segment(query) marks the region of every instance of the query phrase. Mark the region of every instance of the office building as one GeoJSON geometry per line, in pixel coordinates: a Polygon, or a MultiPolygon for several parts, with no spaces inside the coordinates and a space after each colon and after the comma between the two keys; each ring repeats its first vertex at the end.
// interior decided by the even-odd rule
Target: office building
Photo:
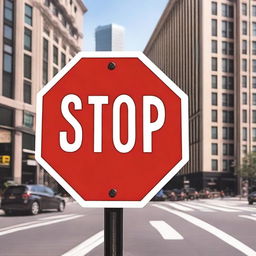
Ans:
{"type": "Polygon", "coordinates": [[[190,160],[179,175],[174,180],[173,184],[182,186],[186,184],[199,189],[207,187],[220,190],[224,189],[235,192],[237,188],[237,178],[235,170],[240,164],[245,154],[256,150],[256,1],[236,0],[238,1],[218,0],[171,0],[168,4],[155,29],[145,49],[145,54],[154,62],[181,88],[189,95],[190,137],[190,160]]]}
{"type": "Polygon", "coordinates": [[[96,51],[120,51],[124,50],[124,28],[121,26],[114,24],[111,24],[103,26],[98,26],[95,31],[96,51]]]}
{"type": "Polygon", "coordinates": [[[6,180],[12,180],[16,183],[43,183],[45,177],[44,172],[37,164],[34,157],[35,143],[35,125],[36,103],[36,94],[77,52],[81,50],[83,35],[82,36],[83,15],[87,10],[82,1],[83,0],[2,0],[0,3],[0,60],[0,133],[0,189],[6,180]]]}

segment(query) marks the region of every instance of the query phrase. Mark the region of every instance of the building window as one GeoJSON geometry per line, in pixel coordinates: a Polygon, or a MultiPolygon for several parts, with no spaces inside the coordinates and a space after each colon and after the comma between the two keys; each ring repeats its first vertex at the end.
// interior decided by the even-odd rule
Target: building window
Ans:
{"type": "Polygon", "coordinates": [[[242,21],[242,33],[243,35],[247,35],[247,22],[246,21],[242,21]]]}
{"type": "Polygon", "coordinates": [[[55,46],[53,46],[53,61],[57,66],[58,64],[58,48],[55,46]]]}
{"type": "Polygon", "coordinates": [[[223,93],[222,96],[222,106],[224,106],[233,107],[234,105],[234,95],[232,94],[223,93]]]}
{"type": "Polygon", "coordinates": [[[242,103],[243,105],[247,105],[247,93],[243,92],[242,95],[242,103]]]}
{"type": "Polygon", "coordinates": [[[211,97],[212,105],[217,106],[217,93],[212,93],[212,99],[211,97]]]}
{"type": "Polygon", "coordinates": [[[256,72],[256,60],[252,60],[252,71],[255,72],[256,72]]]}
{"type": "Polygon", "coordinates": [[[256,123],[256,110],[252,110],[252,122],[255,123],[256,123]]]}
{"type": "Polygon", "coordinates": [[[212,20],[212,36],[217,36],[217,20],[213,19],[212,20]]]}
{"type": "Polygon", "coordinates": [[[212,11],[212,15],[217,15],[217,2],[213,2],[211,3],[212,11]]]}
{"type": "Polygon", "coordinates": [[[234,70],[233,65],[234,67],[233,62],[233,61],[234,60],[230,59],[223,58],[222,61],[222,71],[224,72],[233,73],[234,70]]]}
{"type": "Polygon", "coordinates": [[[25,103],[30,104],[31,104],[31,98],[32,100],[31,93],[31,84],[30,82],[25,80],[24,83],[23,99],[25,103]]]}
{"type": "Polygon", "coordinates": [[[222,113],[223,124],[224,123],[234,123],[234,113],[235,112],[231,111],[224,110],[222,113]]]}
{"type": "Polygon", "coordinates": [[[242,3],[242,15],[247,16],[247,4],[246,3],[242,3]]]}
{"type": "Polygon", "coordinates": [[[50,0],[44,0],[44,5],[47,5],[45,6],[50,7],[50,0]]]}
{"type": "Polygon", "coordinates": [[[212,53],[217,53],[217,40],[212,40],[212,53]]]}
{"type": "Polygon", "coordinates": [[[24,49],[30,51],[32,50],[32,31],[30,29],[26,28],[25,27],[24,34],[24,49]]]}
{"type": "Polygon", "coordinates": [[[255,55],[256,55],[256,41],[252,41],[252,54],[255,55]]]}
{"type": "Polygon", "coordinates": [[[242,86],[243,88],[247,88],[247,76],[242,76],[242,86]]]}
{"type": "Polygon", "coordinates": [[[243,123],[247,123],[247,110],[242,110],[242,121],[243,123]]]}
{"type": "Polygon", "coordinates": [[[223,127],[223,139],[228,140],[233,140],[234,138],[234,128],[232,127],[223,127]]]}
{"type": "Polygon", "coordinates": [[[34,122],[34,115],[26,111],[24,111],[23,118],[23,124],[24,126],[29,128],[33,128],[34,122]]]}
{"type": "Polygon", "coordinates": [[[216,89],[217,87],[217,76],[216,75],[212,75],[212,88],[216,89]]]}
{"type": "Polygon", "coordinates": [[[217,110],[212,110],[212,122],[217,122],[218,117],[217,110]]]}
{"type": "Polygon", "coordinates": [[[216,127],[212,127],[211,130],[211,138],[214,139],[218,139],[218,128],[216,127]]]}
{"type": "Polygon", "coordinates": [[[222,7],[222,16],[227,17],[228,17],[232,18],[233,16],[233,6],[229,5],[223,4],[221,5],[222,7]]]}
{"type": "Polygon", "coordinates": [[[256,77],[252,77],[252,87],[255,88],[256,88],[256,77]]]}
{"type": "Polygon", "coordinates": [[[222,22],[222,36],[226,38],[233,38],[233,22],[223,21],[222,22]]]}
{"type": "Polygon", "coordinates": [[[253,146],[252,148],[252,152],[256,152],[256,146],[253,146]]]}
{"type": "Polygon", "coordinates": [[[13,22],[13,4],[12,0],[5,0],[4,13],[4,19],[8,21],[13,22]]]}
{"type": "Polygon", "coordinates": [[[242,42],[242,54],[247,54],[247,42],[248,41],[244,40],[242,42]]]}
{"type": "Polygon", "coordinates": [[[31,26],[32,26],[32,7],[30,5],[26,4],[25,5],[25,23],[31,26]]]}
{"type": "Polygon", "coordinates": [[[253,36],[256,36],[256,22],[253,22],[252,24],[253,28],[253,32],[252,30],[253,33],[253,36]]]}
{"type": "Polygon", "coordinates": [[[234,53],[234,44],[232,42],[228,42],[224,41],[222,43],[222,54],[227,55],[233,55],[234,53]]]}
{"type": "Polygon", "coordinates": [[[256,128],[253,128],[252,131],[252,140],[255,141],[256,141],[256,128]]]}
{"type": "Polygon", "coordinates": [[[24,77],[30,79],[31,79],[31,70],[32,66],[31,65],[32,63],[31,56],[24,54],[24,77]]]}
{"type": "Polygon", "coordinates": [[[256,6],[254,4],[252,7],[252,15],[255,16],[256,16],[256,6]]]}
{"type": "Polygon", "coordinates": [[[223,144],[223,155],[226,156],[234,156],[234,145],[232,144],[223,144]]]}
{"type": "Polygon", "coordinates": [[[58,69],[55,67],[53,67],[53,76],[54,76],[58,73],[58,69]]]}
{"type": "Polygon", "coordinates": [[[252,95],[252,104],[255,105],[256,105],[256,94],[254,92],[252,95]]]}
{"type": "Polygon", "coordinates": [[[242,145],[242,150],[243,154],[247,154],[247,145],[242,145]]]}
{"type": "Polygon", "coordinates": [[[10,26],[5,24],[4,27],[4,37],[5,39],[9,39],[11,42],[13,38],[13,28],[10,26]]]}
{"type": "Polygon", "coordinates": [[[48,40],[44,38],[43,41],[43,84],[46,84],[48,81],[48,60],[49,52],[48,54],[49,47],[48,40]]]}
{"type": "Polygon", "coordinates": [[[222,87],[223,89],[232,90],[234,89],[234,81],[233,77],[222,76],[222,87]]]}
{"type": "Polygon", "coordinates": [[[61,53],[61,68],[63,68],[66,64],[66,55],[63,53],[61,53]]]}
{"type": "Polygon", "coordinates": [[[212,155],[218,155],[218,144],[216,143],[212,143],[211,145],[212,151],[212,155]]]}
{"type": "Polygon", "coordinates": [[[211,163],[212,161],[212,171],[218,171],[218,160],[214,159],[212,159],[211,163]]]}
{"type": "Polygon", "coordinates": [[[242,130],[242,137],[243,141],[247,141],[247,128],[243,127],[242,130]]]}
{"type": "Polygon", "coordinates": [[[212,71],[217,71],[217,58],[212,57],[212,71]]]}
{"type": "Polygon", "coordinates": [[[242,71],[247,72],[247,59],[242,59],[242,71]]]}

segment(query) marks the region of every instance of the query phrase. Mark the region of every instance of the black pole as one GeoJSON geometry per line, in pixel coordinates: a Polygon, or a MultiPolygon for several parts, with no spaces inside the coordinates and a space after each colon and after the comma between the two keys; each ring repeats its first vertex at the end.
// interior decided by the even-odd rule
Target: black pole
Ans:
{"type": "Polygon", "coordinates": [[[123,254],[123,208],[105,208],[104,211],[104,255],[107,256],[122,256],[123,254]]]}

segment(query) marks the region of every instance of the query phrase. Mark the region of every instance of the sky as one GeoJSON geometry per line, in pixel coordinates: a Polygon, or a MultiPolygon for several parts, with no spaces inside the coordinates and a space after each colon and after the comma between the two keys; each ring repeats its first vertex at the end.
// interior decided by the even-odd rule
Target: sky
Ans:
{"type": "Polygon", "coordinates": [[[83,50],[90,51],[95,51],[95,28],[100,25],[105,25],[113,23],[123,26],[125,29],[124,43],[125,42],[124,50],[129,51],[143,51],[159,19],[168,1],[169,0],[83,0],[88,10],[84,17],[84,37],[83,50]]]}

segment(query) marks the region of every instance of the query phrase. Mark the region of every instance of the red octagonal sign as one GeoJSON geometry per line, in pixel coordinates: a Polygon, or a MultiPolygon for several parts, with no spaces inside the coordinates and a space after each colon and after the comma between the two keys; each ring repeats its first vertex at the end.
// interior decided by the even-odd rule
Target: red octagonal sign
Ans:
{"type": "Polygon", "coordinates": [[[41,165],[45,169],[84,207],[142,207],[183,167],[188,160],[188,100],[186,95],[141,52],[80,52],[38,93],[37,101],[36,159],[41,165]]]}

